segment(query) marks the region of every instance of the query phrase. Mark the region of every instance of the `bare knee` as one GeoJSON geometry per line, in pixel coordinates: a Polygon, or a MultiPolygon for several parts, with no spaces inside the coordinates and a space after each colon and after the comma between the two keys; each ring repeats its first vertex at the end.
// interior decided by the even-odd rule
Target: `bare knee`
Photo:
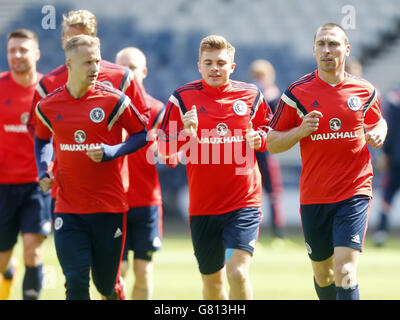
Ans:
{"type": "Polygon", "coordinates": [[[335,281],[337,286],[346,287],[353,286],[357,284],[356,276],[357,264],[358,266],[359,251],[355,249],[344,247],[336,247],[335,250],[334,268],[335,274],[335,281]]]}
{"type": "Polygon", "coordinates": [[[356,267],[354,263],[348,262],[346,263],[339,263],[335,265],[335,282],[336,282],[338,286],[346,288],[357,284],[356,273],[356,267]]]}
{"type": "Polygon", "coordinates": [[[148,261],[140,259],[135,259],[134,264],[134,270],[136,281],[137,282],[142,283],[146,283],[151,276],[152,276],[153,270],[153,263],[150,261],[148,261]]]}
{"type": "Polygon", "coordinates": [[[247,270],[245,270],[245,268],[237,266],[236,267],[230,268],[227,271],[227,276],[229,283],[234,283],[238,284],[243,283],[247,281],[248,275],[247,270]]]}
{"type": "Polygon", "coordinates": [[[323,261],[312,261],[312,264],[314,276],[316,283],[321,287],[326,287],[330,285],[334,282],[335,278],[335,275],[333,263],[333,257],[331,257],[323,261]]]}
{"type": "Polygon", "coordinates": [[[325,270],[319,270],[319,271],[314,273],[314,276],[315,280],[320,287],[326,287],[330,285],[334,282],[335,278],[334,277],[334,270],[331,268],[329,268],[325,270]]]}
{"type": "Polygon", "coordinates": [[[26,265],[29,266],[36,266],[42,263],[42,245],[44,238],[42,235],[36,234],[27,234],[23,236],[24,240],[23,242],[24,250],[24,260],[26,265]]]}

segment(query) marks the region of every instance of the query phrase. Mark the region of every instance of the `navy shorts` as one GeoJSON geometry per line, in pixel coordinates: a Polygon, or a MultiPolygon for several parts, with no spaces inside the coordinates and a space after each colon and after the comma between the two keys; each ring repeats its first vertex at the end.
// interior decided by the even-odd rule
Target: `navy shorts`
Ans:
{"type": "Polygon", "coordinates": [[[50,212],[48,195],[43,192],[37,183],[28,183],[26,184],[0,184],[0,251],[7,251],[13,248],[16,243],[19,232],[23,233],[34,233],[46,236],[51,232],[50,212]]]}
{"type": "Polygon", "coordinates": [[[340,246],[353,248],[362,251],[364,239],[367,229],[370,204],[370,196],[355,196],[341,202],[329,204],[323,204],[301,205],[301,213],[302,225],[308,254],[311,260],[316,261],[322,261],[327,259],[333,255],[334,248],[340,246]]]}
{"type": "Polygon", "coordinates": [[[90,269],[92,272],[93,281],[98,291],[104,296],[108,296],[113,293],[120,264],[125,237],[126,219],[126,214],[112,213],[70,214],[62,213],[55,213],[54,230],[55,245],[58,259],[66,279],[66,283],[67,299],[89,299],[89,291],[90,269]]]}
{"type": "Polygon", "coordinates": [[[212,274],[224,267],[226,257],[229,256],[233,249],[240,249],[253,254],[256,242],[258,238],[259,227],[261,220],[261,213],[259,208],[250,207],[252,208],[244,208],[224,214],[216,215],[202,215],[190,217],[190,224],[192,240],[194,248],[194,253],[198,263],[201,274],[212,274]]]}
{"type": "Polygon", "coordinates": [[[128,260],[128,251],[130,250],[134,251],[134,259],[143,259],[148,261],[152,261],[152,254],[161,248],[162,242],[162,206],[148,206],[146,207],[139,207],[130,209],[127,214],[127,228],[126,241],[124,251],[123,260],[128,260]]]}

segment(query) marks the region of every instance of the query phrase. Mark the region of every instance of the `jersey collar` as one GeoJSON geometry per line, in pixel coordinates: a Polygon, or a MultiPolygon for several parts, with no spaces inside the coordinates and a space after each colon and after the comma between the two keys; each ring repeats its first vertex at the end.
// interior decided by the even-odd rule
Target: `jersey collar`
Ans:
{"type": "Polygon", "coordinates": [[[342,86],[347,80],[348,76],[346,72],[345,71],[345,76],[343,80],[334,86],[333,86],[326,82],[321,79],[318,74],[318,70],[317,68],[314,72],[317,80],[323,85],[330,88],[338,88],[342,86]]]}
{"type": "Polygon", "coordinates": [[[67,96],[71,99],[75,101],[80,101],[85,100],[87,96],[91,94],[95,88],[96,85],[92,85],[88,91],[82,96],[79,98],[74,98],[70,93],[68,89],[66,84],[64,84],[64,90],[67,96]]]}
{"type": "Polygon", "coordinates": [[[210,95],[218,96],[230,90],[231,86],[231,82],[229,79],[228,83],[220,87],[216,88],[209,86],[202,78],[201,82],[203,87],[204,92],[210,95]]]}

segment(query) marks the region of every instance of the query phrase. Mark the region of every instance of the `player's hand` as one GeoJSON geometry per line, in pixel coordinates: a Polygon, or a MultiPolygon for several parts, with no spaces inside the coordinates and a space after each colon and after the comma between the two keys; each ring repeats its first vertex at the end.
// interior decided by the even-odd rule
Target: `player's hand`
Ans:
{"type": "Polygon", "coordinates": [[[104,153],[101,146],[96,146],[91,148],[86,153],[89,158],[95,162],[99,163],[100,162],[102,161],[104,153]]]}
{"type": "Polygon", "coordinates": [[[366,132],[365,135],[366,142],[374,148],[376,149],[380,149],[383,145],[384,141],[384,137],[382,137],[382,135],[377,132],[372,130],[373,131],[366,132]]]}
{"type": "Polygon", "coordinates": [[[182,117],[182,122],[183,122],[186,133],[192,136],[197,135],[198,123],[197,110],[195,105],[193,105],[191,110],[187,111],[182,117]]]}
{"type": "Polygon", "coordinates": [[[54,184],[54,177],[52,173],[50,172],[48,172],[48,176],[43,177],[39,182],[39,184],[41,188],[44,192],[46,192],[52,188],[54,184]]]}
{"type": "Polygon", "coordinates": [[[249,145],[252,149],[256,150],[260,149],[262,142],[261,137],[258,132],[253,129],[251,120],[249,121],[247,130],[246,131],[245,138],[249,145]]]}
{"type": "Polygon", "coordinates": [[[323,118],[323,114],[321,112],[317,111],[314,110],[303,117],[303,120],[299,128],[300,130],[300,137],[303,138],[318,130],[319,124],[319,118],[323,118]]]}

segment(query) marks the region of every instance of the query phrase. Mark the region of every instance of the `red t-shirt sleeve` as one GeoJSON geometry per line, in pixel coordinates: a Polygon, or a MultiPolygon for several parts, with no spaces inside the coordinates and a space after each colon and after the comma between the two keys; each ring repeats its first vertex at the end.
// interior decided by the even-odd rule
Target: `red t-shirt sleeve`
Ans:
{"type": "Polygon", "coordinates": [[[375,89],[371,97],[371,102],[369,106],[367,106],[365,113],[364,119],[364,123],[368,125],[372,125],[377,123],[382,117],[382,115],[380,105],[380,100],[378,96],[378,94],[376,90],[375,89]]]}
{"type": "Polygon", "coordinates": [[[126,95],[131,99],[132,103],[139,112],[143,117],[143,119],[146,125],[149,121],[150,117],[150,107],[146,104],[142,90],[136,80],[133,78],[125,92],[126,95]]]}
{"type": "Polygon", "coordinates": [[[289,130],[300,125],[301,119],[298,114],[296,106],[291,106],[289,105],[281,99],[278,105],[278,107],[270,123],[270,127],[275,130],[280,131],[284,131],[289,130]]]}
{"type": "MultiPolygon", "coordinates": [[[[181,119],[180,108],[170,101],[168,101],[164,115],[163,119],[157,133],[157,142],[158,150],[159,154],[163,157],[171,157],[171,159],[178,159],[174,155],[178,152],[181,146],[186,142],[188,137],[185,133],[185,131],[183,127],[183,123],[181,119]]],[[[167,163],[169,162],[165,159],[167,163]]]]}
{"type": "Polygon", "coordinates": [[[119,107],[124,109],[123,111],[117,120],[121,127],[125,129],[130,135],[137,133],[145,129],[145,121],[143,116],[136,108],[131,102],[129,98],[124,102],[127,105],[119,107]]]}
{"type": "Polygon", "coordinates": [[[29,134],[33,137],[35,133],[36,117],[36,106],[38,103],[42,98],[40,94],[39,94],[37,90],[35,90],[33,99],[30,112],[29,118],[27,123],[27,127],[29,134]]]}
{"type": "Polygon", "coordinates": [[[35,133],[37,137],[43,140],[47,140],[51,138],[52,137],[51,124],[42,111],[40,107],[40,104],[38,104],[35,109],[37,111],[35,112],[36,116],[35,133]]]}
{"type": "Polygon", "coordinates": [[[269,105],[262,95],[260,95],[260,99],[257,103],[258,103],[258,107],[252,120],[253,129],[259,132],[260,136],[261,136],[262,142],[260,149],[256,151],[266,151],[267,147],[266,143],[268,130],[268,125],[270,122],[272,117],[272,113],[271,109],[269,105]]]}

